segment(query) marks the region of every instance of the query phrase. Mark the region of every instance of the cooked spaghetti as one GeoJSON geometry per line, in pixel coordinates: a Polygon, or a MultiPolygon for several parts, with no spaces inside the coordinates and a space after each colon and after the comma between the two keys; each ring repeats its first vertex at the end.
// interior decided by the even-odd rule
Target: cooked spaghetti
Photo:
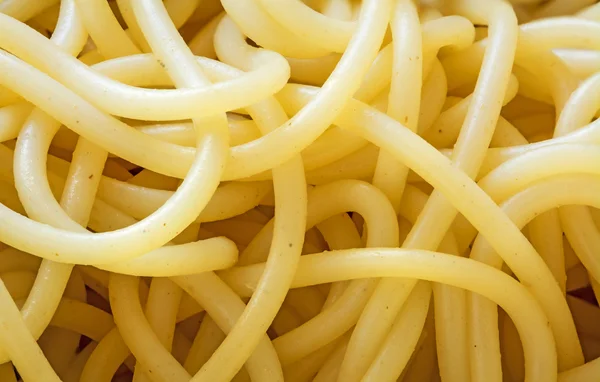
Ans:
{"type": "Polygon", "coordinates": [[[579,382],[600,380],[600,143],[600,7],[594,0],[122,0],[0,0],[0,381],[134,382],[273,381],[579,382]]]}

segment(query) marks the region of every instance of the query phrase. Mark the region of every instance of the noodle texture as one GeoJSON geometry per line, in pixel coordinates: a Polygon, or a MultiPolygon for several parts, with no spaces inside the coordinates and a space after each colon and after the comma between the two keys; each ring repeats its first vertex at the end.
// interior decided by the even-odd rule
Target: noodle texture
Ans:
{"type": "Polygon", "coordinates": [[[600,3],[591,0],[0,0],[0,382],[577,382],[600,381],[600,26],[600,3]]]}

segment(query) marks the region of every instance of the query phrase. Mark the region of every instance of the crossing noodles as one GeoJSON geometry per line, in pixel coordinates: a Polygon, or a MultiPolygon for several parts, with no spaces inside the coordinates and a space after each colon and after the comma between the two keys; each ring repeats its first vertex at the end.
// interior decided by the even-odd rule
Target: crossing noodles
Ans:
{"type": "Polygon", "coordinates": [[[0,0],[0,382],[203,382],[224,381],[579,382],[600,380],[600,51],[600,2],[587,0],[0,0]]]}

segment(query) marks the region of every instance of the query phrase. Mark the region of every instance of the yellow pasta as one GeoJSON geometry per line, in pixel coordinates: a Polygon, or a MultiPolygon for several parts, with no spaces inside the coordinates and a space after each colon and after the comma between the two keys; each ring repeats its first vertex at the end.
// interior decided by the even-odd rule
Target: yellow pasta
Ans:
{"type": "Polygon", "coordinates": [[[355,381],[444,382],[583,382],[600,380],[600,257],[600,5],[589,0],[0,0],[0,382],[60,381],[71,382],[355,381]]]}

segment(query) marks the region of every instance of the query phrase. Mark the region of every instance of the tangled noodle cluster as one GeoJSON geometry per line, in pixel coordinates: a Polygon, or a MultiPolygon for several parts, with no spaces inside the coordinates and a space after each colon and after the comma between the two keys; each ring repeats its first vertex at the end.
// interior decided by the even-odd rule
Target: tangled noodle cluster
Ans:
{"type": "Polygon", "coordinates": [[[600,120],[600,5],[591,0],[141,0],[0,0],[0,381],[133,382],[304,381],[582,382],[600,380],[600,283],[600,120]]]}

